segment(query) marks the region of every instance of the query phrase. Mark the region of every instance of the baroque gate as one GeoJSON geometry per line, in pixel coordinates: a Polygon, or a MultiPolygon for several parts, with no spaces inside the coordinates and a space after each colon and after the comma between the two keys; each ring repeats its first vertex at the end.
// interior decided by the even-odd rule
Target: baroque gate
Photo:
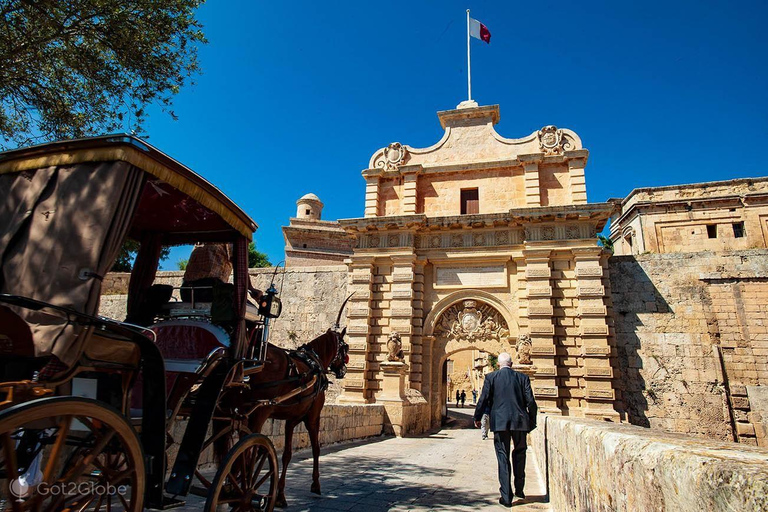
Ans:
{"type": "Polygon", "coordinates": [[[603,269],[607,257],[596,243],[596,234],[602,230],[614,207],[609,203],[587,203],[584,170],[588,155],[574,131],[548,126],[521,139],[505,139],[493,129],[499,118],[498,106],[479,107],[473,102],[464,102],[456,109],[437,113],[445,134],[436,145],[422,149],[394,143],[376,152],[362,174],[366,181],[365,217],[339,221],[354,240],[354,253],[348,261],[351,298],[349,313],[350,364],[340,401],[385,404],[390,428],[399,435],[418,433],[439,426],[446,391],[442,383],[442,364],[452,353],[470,348],[494,354],[506,351],[514,355],[519,338],[530,339],[531,369],[534,392],[542,411],[619,420],[623,409],[615,385],[608,281],[603,269]]]}

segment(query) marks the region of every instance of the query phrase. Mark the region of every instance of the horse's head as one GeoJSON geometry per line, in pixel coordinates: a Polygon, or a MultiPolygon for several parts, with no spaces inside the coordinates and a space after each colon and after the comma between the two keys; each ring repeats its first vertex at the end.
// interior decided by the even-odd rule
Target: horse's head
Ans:
{"type": "Polygon", "coordinates": [[[348,354],[349,348],[348,344],[343,340],[346,333],[346,327],[341,332],[334,330],[330,331],[335,338],[337,349],[336,354],[329,365],[330,372],[333,372],[336,378],[340,379],[344,377],[347,371],[347,367],[346,366],[349,361],[349,356],[348,354]]]}
{"type": "Polygon", "coordinates": [[[338,313],[334,328],[330,331],[336,339],[337,350],[336,355],[329,365],[329,369],[333,372],[336,377],[340,379],[346,375],[347,370],[346,366],[349,361],[349,356],[348,354],[349,348],[348,344],[343,340],[346,333],[346,326],[339,332],[339,326],[343,310],[353,294],[350,294],[343,302],[338,313]]]}

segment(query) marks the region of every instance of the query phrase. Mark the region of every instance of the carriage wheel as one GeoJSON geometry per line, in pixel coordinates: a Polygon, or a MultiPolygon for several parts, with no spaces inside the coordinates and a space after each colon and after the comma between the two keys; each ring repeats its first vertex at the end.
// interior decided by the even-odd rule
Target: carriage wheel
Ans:
{"type": "Polygon", "coordinates": [[[52,397],[25,403],[0,412],[0,510],[23,511],[29,510],[57,512],[61,510],[138,512],[142,510],[145,486],[144,461],[140,443],[133,429],[117,411],[94,400],[72,397],[52,397]]]}
{"type": "Polygon", "coordinates": [[[204,510],[206,512],[214,512],[223,508],[239,512],[253,511],[271,512],[275,505],[278,480],[278,469],[276,452],[270,440],[261,434],[250,434],[239,441],[225,457],[212,482],[204,510]]]}

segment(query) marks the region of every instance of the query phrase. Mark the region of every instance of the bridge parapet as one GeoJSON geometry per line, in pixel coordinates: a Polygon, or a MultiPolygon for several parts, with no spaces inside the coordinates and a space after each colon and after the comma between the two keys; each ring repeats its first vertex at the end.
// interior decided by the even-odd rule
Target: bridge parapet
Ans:
{"type": "Polygon", "coordinates": [[[557,511],[588,510],[595,512],[644,510],[694,512],[727,510],[732,511],[768,510],[768,450],[740,444],[711,441],[624,424],[615,424],[591,420],[543,415],[539,417],[539,428],[531,434],[532,445],[542,472],[546,474],[547,483],[552,509],[557,511]]]}

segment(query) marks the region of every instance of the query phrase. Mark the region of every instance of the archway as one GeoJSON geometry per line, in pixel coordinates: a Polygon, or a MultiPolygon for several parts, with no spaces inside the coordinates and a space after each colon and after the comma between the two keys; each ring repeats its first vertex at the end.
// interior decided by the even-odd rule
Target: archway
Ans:
{"type": "Polygon", "coordinates": [[[510,313],[498,299],[485,292],[468,290],[453,294],[437,305],[427,317],[426,328],[431,342],[430,387],[432,391],[429,402],[432,427],[437,429],[442,419],[447,398],[446,362],[452,354],[467,350],[475,350],[481,353],[497,355],[502,352],[512,352],[518,335],[518,327],[510,313]]]}

